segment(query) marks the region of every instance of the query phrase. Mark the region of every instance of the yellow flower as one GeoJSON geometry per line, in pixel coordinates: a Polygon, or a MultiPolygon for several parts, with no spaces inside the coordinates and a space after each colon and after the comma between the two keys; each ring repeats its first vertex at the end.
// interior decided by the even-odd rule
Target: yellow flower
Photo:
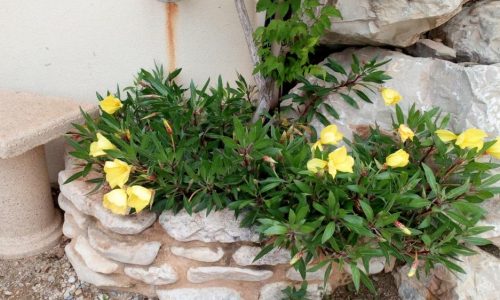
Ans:
{"type": "Polygon", "coordinates": [[[103,206],[108,209],[112,211],[114,214],[125,215],[126,215],[128,211],[127,202],[127,194],[124,189],[115,189],[103,195],[103,206]]]}
{"type": "Polygon", "coordinates": [[[393,89],[389,88],[381,88],[381,90],[380,91],[386,105],[394,105],[401,101],[402,97],[399,93],[399,92],[393,89]]]}
{"type": "Polygon", "coordinates": [[[338,131],[338,129],[336,125],[329,125],[322,130],[320,134],[320,140],[321,144],[328,144],[335,145],[344,138],[342,133],[338,131]]]}
{"type": "Polygon", "coordinates": [[[109,95],[106,97],[101,101],[99,103],[100,108],[104,111],[109,114],[113,114],[123,106],[121,101],[113,95],[109,95]]]}
{"type": "Polygon", "coordinates": [[[386,157],[386,164],[391,167],[396,168],[401,167],[405,167],[409,162],[409,155],[407,152],[402,149],[401,149],[393,153],[386,157]]]}
{"type": "Polygon", "coordinates": [[[408,139],[410,139],[412,142],[415,134],[408,126],[404,125],[406,124],[401,124],[398,129],[398,132],[402,141],[404,142],[408,139]]]}
{"type": "Polygon", "coordinates": [[[436,130],[435,132],[440,139],[444,142],[446,143],[457,139],[457,135],[452,132],[448,130],[436,130]]]}
{"type": "Polygon", "coordinates": [[[457,137],[456,143],[457,147],[458,145],[461,149],[470,148],[468,149],[477,148],[477,150],[481,150],[484,144],[484,139],[488,135],[483,131],[479,129],[473,128],[471,128],[466,130],[457,137]]]}
{"type": "Polygon", "coordinates": [[[142,186],[135,185],[127,188],[127,193],[129,197],[128,200],[128,206],[132,207],[133,208],[138,212],[142,211],[146,206],[148,206],[152,198],[152,191],[153,190],[142,187],[142,186]]]}
{"type": "Polygon", "coordinates": [[[314,158],[307,162],[307,169],[312,172],[315,173],[322,172],[326,167],[328,163],[329,162],[320,159],[314,158]]]}
{"type": "Polygon", "coordinates": [[[111,188],[118,187],[122,188],[128,180],[132,167],[127,164],[127,163],[122,161],[118,159],[114,159],[114,161],[107,161],[104,166],[104,171],[106,174],[106,179],[109,184],[111,188]]]}
{"type": "Polygon", "coordinates": [[[497,137],[496,140],[496,142],[486,150],[486,154],[487,153],[493,157],[500,159],[500,137],[497,137]]]}
{"type": "Polygon", "coordinates": [[[345,172],[349,173],[353,173],[354,160],[351,156],[347,155],[347,150],[345,146],[342,146],[329,154],[328,159],[328,171],[333,178],[335,178],[337,171],[345,172]]]}
{"type": "Polygon", "coordinates": [[[313,153],[318,147],[320,151],[323,151],[323,147],[321,143],[321,140],[319,140],[313,144],[312,147],[311,146],[313,153]]]}
{"type": "Polygon", "coordinates": [[[101,134],[97,132],[97,141],[90,144],[90,153],[89,153],[92,157],[96,157],[101,156],[107,154],[103,151],[106,150],[112,150],[117,148],[106,138],[101,134]]]}

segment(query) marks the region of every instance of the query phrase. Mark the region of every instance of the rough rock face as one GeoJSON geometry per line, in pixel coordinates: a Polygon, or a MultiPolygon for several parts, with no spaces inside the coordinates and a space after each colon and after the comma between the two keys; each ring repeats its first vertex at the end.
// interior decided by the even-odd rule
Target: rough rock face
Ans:
{"type": "Polygon", "coordinates": [[[160,300],[238,300],[242,299],[239,293],[233,289],[217,287],[213,287],[209,288],[204,288],[200,289],[190,288],[186,288],[167,290],[158,290],[157,293],[160,300]]]}
{"type": "MultiPolygon", "coordinates": [[[[434,106],[439,106],[444,111],[452,114],[452,120],[451,125],[457,132],[469,127],[477,127],[485,130],[492,138],[500,134],[500,85],[491,83],[500,81],[500,65],[476,65],[468,67],[446,61],[424,58],[412,57],[398,52],[385,50],[377,48],[368,47],[355,51],[361,60],[368,60],[376,56],[381,60],[392,60],[382,67],[393,78],[387,82],[386,86],[397,89],[403,95],[403,100],[399,103],[406,112],[414,101],[418,108],[429,109],[434,106]]],[[[386,106],[378,93],[377,94],[367,91],[367,95],[373,100],[374,104],[370,104],[363,101],[358,102],[360,110],[353,108],[347,104],[337,95],[328,95],[326,101],[334,106],[340,116],[340,120],[330,119],[332,123],[337,124],[343,132],[349,136],[353,129],[360,125],[372,124],[376,121],[382,128],[391,129],[391,116],[394,111],[393,106],[386,106]]],[[[330,55],[348,70],[354,49],[348,49],[340,53],[330,55]]],[[[324,127],[318,122],[313,120],[313,125],[318,129],[324,127]]]]}
{"type": "Polygon", "coordinates": [[[457,299],[458,296],[454,290],[456,285],[453,275],[448,272],[444,266],[438,264],[427,277],[420,267],[419,274],[419,279],[415,276],[410,278],[406,275],[409,271],[410,267],[407,265],[392,273],[398,287],[398,292],[401,299],[421,300],[434,299],[446,299],[448,300],[457,299]]]}
{"type": "Polygon", "coordinates": [[[323,37],[322,43],[332,45],[340,44],[355,45],[380,45],[384,44],[402,47],[407,47],[416,42],[421,34],[441,25],[460,11],[463,5],[467,0],[414,0],[410,1],[392,0],[329,0],[327,5],[335,5],[342,12],[343,20],[332,19],[331,31],[323,37]]]}
{"type": "Polygon", "coordinates": [[[191,241],[216,242],[229,243],[239,241],[251,241],[256,242],[259,238],[256,232],[247,228],[240,228],[240,219],[236,219],[233,212],[228,209],[217,211],[213,211],[207,216],[206,211],[203,211],[189,215],[184,209],[176,215],[170,211],[165,211],[160,215],[159,222],[168,234],[177,240],[182,241],[191,241]]]}
{"type": "Polygon", "coordinates": [[[254,262],[254,258],[258,255],[261,250],[261,247],[242,246],[233,254],[233,258],[237,264],[242,266],[255,265],[272,265],[285,264],[289,263],[291,259],[290,252],[284,249],[275,249],[265,255],[258,260],[254,262]]]}
{"type": "Polygon", "coordinates": [[[413,56],[420,57],[426,57],[437,58],[446,60],[455,61],[456,57],[456,52],[453,48],[448,47],[440,42],[437,42],[433,40],[427,39],[420,39],[415,44],[410,47],[405,49],[407,52],[413,56]]]}
{"type": "Polygon", "coordinates": [[[432,32],[433,36],[441,37],[447,45],[455,49],[457,53],[457,58],[459,61],[472,62],[487,64],[500,63],[500,1],[477,1],[473,4],[465,8],[448,22],[432,32]]]}
{"type": "MultiPolygon", "coordinates": [[[[103,208],[100,194],[87,194],[93,187],[83,179],[79,179],[69,184],[61,186],[60,207],[65,211],[64,234],[73,239],[65,249],[70,261],[81,280],[103,288],[140,293],[152,298],[163,300],[212,300],[273,299],[262,293],[274,286],[274,292],[268,295],[281,295],[280,287],[300,284],[300,275],[289,270],[290,253],[283,249],[272,251],[257,261],[252,261],[262,247],[258,242],[258,234],[254,229],[239,228],[239,222],[231,211],[226,210],[211,214],[207,217],[205,211],[189,216],[185,211],[178,214],[163,213],[160,220],[150,223],[148,215],[114,216],[103,208]]],[[[331,293],[331,287],[323,291],[324,269],[310,274],[308,296],[312,299],[321,299],[322,294],[331,293]]],[[[332,273],[326,285],[330,287],[345,284],[345,273],[337,267],[332,269],[332,273]]],[[[61,182],[75,170],[64,170],[60,175],[61,182]]]]}
{"type": "Polygon", "coordinates": [[[416,277],[408,278],[407,274],[409,270],[409,266],[405,266],[393,273],[400,297],[403,299],[424,300],[429,299],[446,299],[461,300],[484,299],[498,299],[497,284],[500,279],[500,260],[497,258],[477,248],[478,254],[473,256],[459,257],[464,262],[460,262],[460,265],[467,273],[456,276],[441,265],[436,266],[427,277],[421,269],[420,272],[420,281],[416,277]]]}

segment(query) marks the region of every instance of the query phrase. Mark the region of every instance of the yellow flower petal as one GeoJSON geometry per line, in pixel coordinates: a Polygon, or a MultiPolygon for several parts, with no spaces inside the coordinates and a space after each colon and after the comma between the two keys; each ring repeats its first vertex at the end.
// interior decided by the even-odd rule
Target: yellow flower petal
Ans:
{"type": "Polygon", "coordinates": [[[487,134],[483,131],[479,129],[473,128],[471,128],[466,130],[458,136],[456,142],[454,143],[462,149],[469,148],[469,149],[476,148],[478,149],[476,150],[481,150],[484,144],[484,140],[487,136],[487,134]]]}
{"type": "Polygon", "coordinates": [[[99,103],[100,108],[104,111],[109,114],[113,114],[123,106],[122,102],[117,98],[112,95],[109,95],[106,97],[101,101],[99,103]]]}
{"type": "Polygon", "coordinates": [[[457,135],[452,132],[448,130],[436,130],[435,132],[438,137],[444,142],[446,143],[457,139],[457,135]]]}
{"type": "Polygon", "coordinates": [[[112,150],[117,148],[105,137],[100,133],[96,133],[97,139],[97,141],[90,144],[90,150],[89,154],[93,157],[96,157],[106,155],[105,151],[103,150],[112,150]]]}
{"type": "Polygon", "coordinates": [[[334,165],[333,161],[329,160],[331,161],[328,161],[328,173],[333,177],[331,178],[335,178],[337,173],[337,171],[334,165]]]}
{"type": "Polygon", "coordinates": [[[336,169],[336,171],[346,172],[349,173],[353,173],[353,170],[354,160],[351,156],[347,155],[347,150],[345,146],[343,146],[339,148],[330,153],[328,157],[329,161],[329,163],[331,162],[332,167],[336,169]]]}
{"type": "Polygon", "coordinates": [[[399,93],[399,92],[393,89],[389,88],[382,88],[381,90],[381,94],[383,98],[386,105],[394,105],[401,101],[402,100],[402,96],[399,93]]]}
{"type": "Polygon", "coordinates": [[[311,147],[311,148],[313,152],[317,149],[320,149],[318,150],[323,151],[323,147],[320,140],[318,140],[318,141],[314,143],[311,147]]]}
{"type": "Polygon", "coordinates": [[[118,159],[113,160],[115,161],[107,161],[104,166],[104,171],[106,174],[106,180],[109,184],[111,188],[118,187],[122,188],[128,180],[132,167],[127,164],[127,163],[122,161],[118,159]]]}
{"type": "Polygon", "coordinates": [[[103,206],[108,209],[115,214],[124,215],[128,214],[127,199],[127,195],[124,189],[115,189],[103,195],[103,206]]]}
{"type": "Polygon", "coordinates": [[[343,135],[342,133],[338,131],[338,129],[336,125],[329,125],[322,130],[320,134],[320,140],[321,144],[328,144],[335,145],[343,139],[343,135]]]}
{"type": "Polygon", "coordinates": [[[404,142],[408,139],[410,139],[412,142],[415,134],[408,126],[404,125],[406,124],[401,124],[398,129],[398,133],[403,143],[404,142]]]}
{"type": "Polygon", "coordinates": [[[327,164],[327,162],[323,160],[315,158],[313,158],[307,162],[307,169],[312,172],[315,173],[316,173],[320,172],[326,168],[327,164]]]}
{"type": "Polygon", "coordinates": [[[496,140],[496,142],[486,150],[486,153],[497,159],[500,159],[500,137],[497,137],[496,140]]]}
{"type": "Polygon", "coordinates": [[[152,191],[153,190],[142,187],[142,186],[135,185],[127,188],[127,193],[129,197],[128,200],[128,206],[132,207],[133,208],[138,212],[142,211],[144,208],[148,206],[152,198],[152,191]]]}
{"type": "Polygon", "coordinates": [[[396,168],[401,167],[405,167],[409,162],[409,155],[407,152],[402,149],[401,149],[393,153],[386,157],[386,164],[391,167],[396,168]]]}

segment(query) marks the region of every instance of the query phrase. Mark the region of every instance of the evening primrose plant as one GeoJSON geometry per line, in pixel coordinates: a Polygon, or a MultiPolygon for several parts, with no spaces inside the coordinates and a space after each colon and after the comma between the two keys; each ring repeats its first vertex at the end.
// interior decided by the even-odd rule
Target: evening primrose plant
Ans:
{"type": "Polygon", "coordinates": [[[138,74],[135,85],[115,94],[99,97],[102,114],[95,120],[84,112],[85,126],[75,125],[75,131],[70,134],[69,142],[74,149],[70,154],[82,161],[80,169],[67,182],[83,177],[103,192],[103,206],[118,215],[135,214],[145,209],[160,212],[166,210],[194,212],[205,210],[207,214],[214,210],[229,208],[242,217],[242,226],[255,226],[261,235],[262,249],[256,260],[275,248],[288,248],[293,256],[290,263],[306,280],[308,271],[325,270],[325,280],[334,268],[349,269],[356,289],[362,284],[375,292],[368,275],[370,259],[379,257],[389,261],[393,258],[412,265],[409,276],[413,276],[421,268],[427,271],[439,262],[455,272],[463,272],[458,260],[460,255],[473,255],[472,245],[484,245],[490,241],[476,236],[492,228],[475,224],[487,213],[479,206],[500,191],[494,185],[500,177],[490,173],[499,166],[491,158],[500,158],[500,140],[488,139],[483,130],[472,128],[458,134],[448,130],[449,115],[443,115],[437,107],[427,111],[417,110],[414,104],[405,114],[397,102],[404,101],[398,91],[385,87],[380,90],[384,102],[395,111],[390,131],[367,123],[367,130],[357,133],[349,140],[334,123],[324,126],[316,139],[312,129],[301,123],[285,123],[277,116],[268,116],[265,122],[250,123],[254,110],[252,103],[252,90],[241,76],[234,86],[223,84],[221,79],[212,87],[179,86],[174,80],[181,70],[165,75],[159,67],[152,72],[143,70],[138,74]]]}

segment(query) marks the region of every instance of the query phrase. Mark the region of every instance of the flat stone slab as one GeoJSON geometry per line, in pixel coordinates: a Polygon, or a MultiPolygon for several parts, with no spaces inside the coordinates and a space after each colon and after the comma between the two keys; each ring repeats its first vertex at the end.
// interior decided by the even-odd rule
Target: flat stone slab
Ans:
{"type": "Polygon", "coordinates": [[[80,111],[81,106],[83,110],[93,114],[97,113],[97,105],[88,103],[83,103],[65,98],[41,96],[23,92],[5,91],[0,91],[0,119],[2,123],[0,127],[0,159],[4,159],[14,157],[19,155],[38,146],[43,145],[69,131],[72,127],[71,123],[77,123],[83,120],[80,111]]]}

